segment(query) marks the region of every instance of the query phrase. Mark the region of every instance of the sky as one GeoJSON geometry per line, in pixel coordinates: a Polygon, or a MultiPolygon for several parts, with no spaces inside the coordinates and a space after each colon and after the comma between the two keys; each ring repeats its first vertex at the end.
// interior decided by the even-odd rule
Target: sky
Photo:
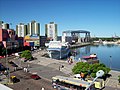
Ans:
{"type": "Polygon", "coordinates": [[[20,23],[24,23],[26,24],[32,21],[33,20],[35,20],[41,24],[41,29],[40,31],[41,35],[44,35],[45,31],[45,24],[49,23],[50,22],[56,22],[54,23],[58,24],[58,35],[62,35],[62,32],[68,30],[86,30],[91,32],[91,36],[102,37],[109,37],[116,36],[114,35],[120,36],[120,0],[0,0],[0,20],[4,21],[6,23],[11,23],[13,24],[9,27],[16,29],[16,25],[20,23]]]}

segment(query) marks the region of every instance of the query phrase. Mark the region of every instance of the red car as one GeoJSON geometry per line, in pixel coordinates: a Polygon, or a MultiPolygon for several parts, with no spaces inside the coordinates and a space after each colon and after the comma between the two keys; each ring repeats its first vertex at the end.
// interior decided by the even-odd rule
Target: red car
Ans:
{"type": "Polygon", "coordinates": [[[41,79],[37,74],[33,74],[30,76],[31,78],[36,80],[41,79]]]}
{"type": "Polygon", "coordinates": [[[4,56],[0,56],[0,59],[4,58],[4,56]]]}

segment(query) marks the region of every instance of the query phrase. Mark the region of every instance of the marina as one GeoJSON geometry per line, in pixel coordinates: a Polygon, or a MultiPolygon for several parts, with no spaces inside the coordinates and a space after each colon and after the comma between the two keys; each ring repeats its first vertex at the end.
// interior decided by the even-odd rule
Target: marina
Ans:
{"type": "Polygon", "coordinates": [[[74,57],[77,62],[79,59],[80,58],[82,58],[82,56],[88,56],[93,53],[97,54],[98,58],[100,63],[103,63],[112,69],[116,70],[120,70],[120,64],[119,66],[120,60],[119,61],[120,57],[119,55],[120,51],[120,47],[118,43],[118,45],[113,44],[109,44],[105,45],[102,44],[98,45],[91,45],[79,48],[73,49],[75,50],[80,52],[80,53],[75,55],[74,57]]]}

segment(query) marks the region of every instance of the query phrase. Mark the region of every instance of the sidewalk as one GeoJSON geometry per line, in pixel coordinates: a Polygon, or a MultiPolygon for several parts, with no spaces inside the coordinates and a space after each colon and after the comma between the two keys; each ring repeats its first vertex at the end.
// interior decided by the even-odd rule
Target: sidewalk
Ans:
{"type": "MultiPolygon", "coordinates": [[[[45,58],[41,58],[43,57],[39,58],[39,59],[28,62],[25,62],[21,61],[21,66],[20,63],[19,59],[17,59],[11,60],[19,66],[23,68],[23,67],[27,67],[29,63],[28,71],[29,69],[29,73],[36,73],[40,76],[47,79],[47,80],[51,81],[52,77],[58,75],[67,76],[69,75],[67,75],[60,70],[59,70],[57,66],[49,67],[50,61],[47,61],[50,59],[47,60],[46,58],[46,62],[45,60],[44,62],[45,58]],[[41,63],[42,61],[42,65],[41,63]]],[[[53,63],[57,62],[55,60],[54,59],[53,63]]]]}
{"type": "Polygon", "coordinates": [[[108,73],[112,75],[111,77],[107,79],[105,86],[111,87],[118,88],[120,89],[120,85],[118,85],[118,77],[120,74],[120,72],[118,71],[117,71],[112,70],[108,73]]]}

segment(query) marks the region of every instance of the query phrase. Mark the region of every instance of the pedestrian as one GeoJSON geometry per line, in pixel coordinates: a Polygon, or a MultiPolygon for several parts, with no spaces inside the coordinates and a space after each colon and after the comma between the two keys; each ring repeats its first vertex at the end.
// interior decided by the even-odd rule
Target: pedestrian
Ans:
{"type": "Polygon", "coordinates": [[[67,60],[68,62],[70,65],[70,58],[69,56],[67,60]]]}
{"type": "Polygon", "coordinates": [[[59,67],[59,72],[60,70],[60,65],[59,67]]]}
{"type": "Polygon", "coordinates": [[[40,90],[45,90],[42,86],[42,89],[40,90]]]}
{"type": "Polygon", "coordinates": [[[27,67],[29,68],[30,66],[28,63],[27,67]]]}
{"type": "Polygon", "coordinates": [[[14,69],[15,72],[17,68],[16,67],[12,68],[14,69]]]}
{"type": "Polygon", "coordinates": [[[23,72],[27,72],[26,68],[22,69],[25,71],[23,72]]]}
{"type": "Polygon", "coordinates": [[[16,67],[14,67],[14,71],[16,71],[16,67]]]}
{"type": "Polygon", "coordinates": [[[28,72],[28,70],[29,69],[25,68],[25,72],[28,72]]]}

